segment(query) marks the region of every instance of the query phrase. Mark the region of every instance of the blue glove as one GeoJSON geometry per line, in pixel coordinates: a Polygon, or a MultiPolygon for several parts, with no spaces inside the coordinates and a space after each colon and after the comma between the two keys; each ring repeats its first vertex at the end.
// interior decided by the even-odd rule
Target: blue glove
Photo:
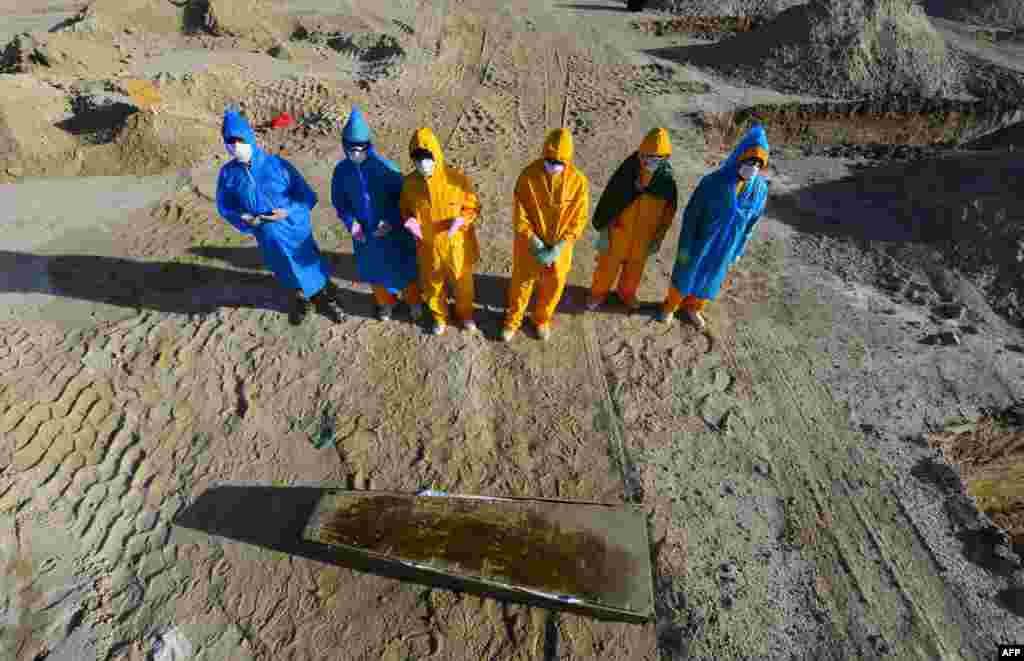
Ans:
{"type": "Polygon", "coordinates": [[[538,261],[542,261],[542,257],[547,251],[547,247],[545,243],[536,236],[536,234],[531,234],[529,241],[529,248],[530,252],[538,261]]]}
{"type": "Polygon", "coordinates": [[[538,260],[543,266],[548,267],[552,266],[557,259],[565,245],[565,241],[563,241],[550,248],[542,252],[542,253],[538,258],[538,260]]]}
{"type": "Polygon", "coordinates": [[[598,239],[593,243],[599,253],[607,253],[610,247],[610,233],[608,227],[599,231],[598,239]]]}

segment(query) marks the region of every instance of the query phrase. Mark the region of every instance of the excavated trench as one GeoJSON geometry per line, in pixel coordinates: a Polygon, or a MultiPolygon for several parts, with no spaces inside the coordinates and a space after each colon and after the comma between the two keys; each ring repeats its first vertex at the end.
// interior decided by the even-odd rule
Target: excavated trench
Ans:
{"type": "Polygon", "coordinates": [[[754,123],[762,123],[773,146],[795,146],[812,153],[839,146],[853,148],[870,157],[899,157],[964,145],[996,133],[1024,120],[1024,108],[1011,105],[938,99],[890,99],[881,101],[831,102],[808,104],[758,105],[727,112],[698,112],[690,117],[703,128],[708,149],[713,152],[729,150],[754,123]]]}
{"type": "Polygon", "coordinates": [[[749,16],[688,16],[665,19],[649,19],[632,21],[631,26],[639,31],[657,36],[666,36],[672,34],[683,34],[697,38],[709,40],[718,40],[738,33],[751,31],[761,26],[765,21],[759,17],[749,16]]]}

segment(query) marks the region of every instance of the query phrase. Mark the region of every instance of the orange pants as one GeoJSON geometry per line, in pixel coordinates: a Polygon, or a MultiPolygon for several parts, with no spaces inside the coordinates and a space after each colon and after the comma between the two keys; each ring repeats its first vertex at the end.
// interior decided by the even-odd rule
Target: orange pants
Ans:
{"type": "Polygon", "coordinates": [[[683,296],[674,286],[670,286],[668,294],[662,308],[666,314],[673,314],[681,308],[688,311],[699,312],[703,311],[706,306],[709,302],[709,299],[704,299],[691,295],[683,296]]]}
{"type": "Polygon", "coordinates": [[[537,290],[537,297],[532,316],[533,323],[539,327],[550,323],[564,290],[568,275],[560,276],[554,268],[546,268],[529,278],[523,278],[521,274],[514,271],[508,294],[508,304],[504,327],[513,330],[518,330],[521,325],[535,286],[537,290]]]}
{"type": "Polygon", "coordinates": [[[617,294],[623,302],[628,303],[635,301],[638,289],[645,269],[646,259],[639,261],[622,261],[608,254],[601,254],[598,259],[592,282],[591,297],[597,300],[604,300],[607,296],[615,282],[618,278],[617,294]]]}
{"type": "MultiPolygon", "coordinates": [[[[374,297],[378,306],[394,306],[397,302],[397,297],[385,288],[374,284],[372,287],[374,297]]],[[[420,305],[422,301],[418,285],[414,280],[402,293],[403,300],[409,305],[420,305]]]]}

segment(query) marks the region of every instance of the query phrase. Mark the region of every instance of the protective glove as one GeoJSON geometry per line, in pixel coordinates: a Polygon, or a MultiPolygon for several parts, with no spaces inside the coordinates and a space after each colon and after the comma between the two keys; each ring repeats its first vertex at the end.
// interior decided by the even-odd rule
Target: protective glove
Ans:
{"type": "Polygon", "coordinates": [[[411,217],[406,219],[403,225],[405,228],[419,240],[423,239],[420,223],[415,217],[411,217]]]}
{"type": "Polygon", "coordinates": [[[243,222],[253,229],[260,229],[267,221],[264,216],[248,214],[241,214],[241,218],[243,222]]]}
{"type": "Polygon", "coordinates": [[[375,238],[382,238],[391,232],[392,228],[389,223],[383,220],[380,220],[376,229],[375,234],[375,238]]]}
{"type": "Polygon", "coordinates": [[[366,238],[362,227],[359,221],[353,221],[352,228],[352,236],[354,240],[361,243],[365,242],[366,238]]]}
{"type": "Polygon", "coordinates": [[[542,265],[548,267],[553,265],[557,260],[560,254],[566,245],[566,241],[561,241],[554,246],[544,251],[538,259],[542,265]]]}
{"type": "Polygon", "coordinates": [[[448,231],[448,236],[449,238],[453,237],[458,230],[465,225],[465,219],[460,216],[453,219],[450,227],[448,231]]]}
{"type": "Polygon", "coordinates": [[[594,245],[598,252],[603,254],[608,252],[610,245],[610,232],[608,228],[601,229],[596,240],[595,239],[594,245]]]}
{"type": "Polygon", "coordinates": [[[531,234],[529,240],[529,248],[530,252],[538,262],[540,262],[543,254],[547,251],[547,245],[535,234],[531,234]]]}

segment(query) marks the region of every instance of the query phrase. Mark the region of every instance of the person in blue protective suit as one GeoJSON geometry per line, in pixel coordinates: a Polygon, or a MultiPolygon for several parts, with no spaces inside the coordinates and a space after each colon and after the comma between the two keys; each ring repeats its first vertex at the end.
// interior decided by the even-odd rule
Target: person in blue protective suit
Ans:
{"type": "Polygon", "coordinates": [[[310,212],[318,204],[318,197],[293,165],[279,156],[268,154],[257,147],[254,133],[247,122],[237,109],[229,108],[224,115],[222,133],[226,148],[233,159],[221,167],[218,179],[216,197],[219,214],[242,233],[253,236],[257,240],[265,263],[280,283],[295,293],[289,316],[290,323],[297,326],[306,318],[311,301],[319,313],[337,324],[341,317],[333,306],[337,304],[338,292],[331,281],[327,263],[322,257],[313,235],[310,212]]]}
{"type": "Polygon", "coordinates": [[[397,301],[397,295],[401,293],[413,319],[418,321],[423,311],[418,284],[417,250],[415,237],[402,226],[399,210],[399,202],[404,179],[396,165],[378,154],[373,144],[371,131],[360,111],[354,107],[343,130],[342,141],[346,158],[336,165],[332,176],[331,197],[338,217],[352,236],[359,280],[371,284],[376,302],[378,317],[382,320],[390,319],[397,301]]]}
{"type": "Polygon", "coordinates": [[[681,306],[691,322],[703,330],[706,324],[702,311],[717,294],[730,268],[744,253],[746,244],[765,207],[769,187],[760,172],[768,165],[769,145],[764,128],[756,124],[747,133],[725,162],[715,171],[703,177],[689,200],[684,212],[671,286],[658,316],[661,321],[669,322],[681,306]]]}

